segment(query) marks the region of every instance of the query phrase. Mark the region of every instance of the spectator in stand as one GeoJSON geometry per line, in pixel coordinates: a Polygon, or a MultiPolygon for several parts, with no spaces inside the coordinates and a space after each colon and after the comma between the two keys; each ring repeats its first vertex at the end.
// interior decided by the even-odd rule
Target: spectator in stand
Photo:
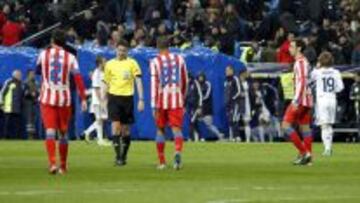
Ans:
{"type": "Polygon", "coordinates": [[[341,48],[341,53],[344,59],[344,63],[342,64],[350,64],[351,62],[351,56],[353,48],[353,46],[349,39],[346,35],[341,35],[339,39],[339,45],[341,48]]]}
{"type": "Polygon", "coordinates": [[[134,35],[132,39],[130,44],[132,48],[139,47],[143,47],[147,45],[148,41],[148,36],[146,34],[145,28],[139,28],[135,30],[134,35]]]}
{"type": "Polygon", "coordinates": [[[304,56],[307,58],[311,65],[316,65],[317,58],[317,54],[315,49],[313,45],[312,37],[311,36],[303,38],[304,43],[305,41],[306,47],[304,51],[304,56]]]}
{"type": "Polygon", "coordinates": [[[234,54],[234,50],[235,36],[230,33],[229,32],[227,28],[223,26],[221,26],[220,29],[220,38],[219,36],[220,44],[220,48],[221,52],[229,55],[233,55],[234,54]]]}
{"type": "Polygon", "coordinates": [[[98,46],[106,46],[108,42],[108,39],[110,35],[110,30],[109,25],[102,21],[98,21],[96,27],[96,39],[95,41],[98,46]]]}
{"type": "Polygon", "coordinates": [[[5,4],[2,8],[2,10],[0,10],[0,43],[2,39],[2,33],[1,31],[4,25],[6,24],[8,16],[9,15],[11,10],[10,11],[10,6],[9,4],[5,4]]]}
{"type": "Polygon", "coordinates": [[[0,36],[1,34],[2,36],[2,45],[5,46],[11,46],[21,41],[23,34],[24,36],[25,30],[25,25],[20,19],[24,18],[21,16],[17,18],[10,15],[7,21],[2,28],[0,36]]]}
{"type": "Polygon", "coordinates": [[[279,49],[277,53],[277,62],[280,63],[293,63],[294,61],[294,59],[290,54],[289,50],[290,44],[293,40],[294,42],[295,35],[292,33],[288,33],[287,35],[287,39],[283,42],[279,49]]]}
{"type": "Polygon", "coordinates": [[[355,45],[355,47],[352,52],[351,63],[353,65],[360,65],[360,40],[358,40],[358,41],[355,45]]]}
{"type": "Polygon", "coordinates": [[[108,46],[112,48],[116,48],[116,46],[121,37],[119,32],[117,30],[113,30],[111,34],[110,38],[108,42],[108,46]]]}
{"type": "Polygon", "coordinates": [[[94,33],[96,33],[96,20],[94,15],[92,11],[88,10],[89,11],[85,11],[84,16],[82,17],[74,23],[75,25],[76,32],[78,33],[81,38],[81,40],[90,40],[94,38],[94,33]]]}
{"type": "Polygon", "coordinates": [[[324,18],[322,22],[322,26],[319,30],[318,35],[317,45],[318,49],[317,48],[317,53],[319,53],[323,50],[329,47],[329,42],[330,42],[336,39],[336,31],[331,27],[331,23],[329,19],[324,18]]]}
{"type": "Polygon", "coordinates": [[[224,15],[224,22],[225,26],[229,33],[235,40],[239,40],[240,38],[239,34],[240,32],[240,20],[238,15],[235,9],[233,4],[227,4],[225,8],[224,15]]]}

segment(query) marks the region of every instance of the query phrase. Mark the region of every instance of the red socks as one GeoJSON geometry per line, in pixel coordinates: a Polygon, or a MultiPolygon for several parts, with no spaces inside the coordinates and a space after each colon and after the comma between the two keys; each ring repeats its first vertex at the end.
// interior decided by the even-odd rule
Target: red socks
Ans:
{"type": "MultiPolygon", "coordinates": [[[[164,135],[160,135],[160,134],[156,136],[156,144],[158,157],[160,164],[164,164],[166,163],[165,156],[165,152],[164,154],[165,148],[165,140],[166,142],[164,135]]],[[[174,136],[175,150],[175,151],[177,154],[182,152],[183,148],[183,137],[181,132],[176,132],[174,136]]]]}
{"type": "Polygon", "coordinates": [[[166,141],[164,135],[158,134],[156,137],[156,144],[158,157],[160,164],[164,164],[166,163],[165,156],[165,152],[164,154],[165,148],[165,143],[166,141]]]}
{"type": "Polygon", "coordinates": [[[45,142],[46,147],[48,156],[49,167],[50,166],[56,165],[56,144],[55,139],[47,139],[45,142]]]}
{"type": "Polygon", "coordinates": [[[292,131],[289,136],[289,137],[291,141],[298,150],[301,155],[304,155],[306,153],[306,149],[302,142],[302,141],[299,136],[297,132],[296,131],[292,131]]]}
{"type": "Polygon", "coordinates": [[[176,135],[174,139],[175,143],[175,152],[177,153],[181,153],[183,148],[183,137],[182,135],[178,135],[177,137],[176,135]]]}
{"type": "MultiPolygon", "coordinates": [[[[48,157],[49,166],[53,166],[56,165],[56,142],[55,138],[48,136],[51,138],[47,138],[45,142],[46,147],[47,151],[48,157]]],[[[68,141],[66,137],[62,137],[59,141],[59,147],[60,163],[60,167],[65,170],[66,170],[67,163],[68,149],[68,141]]]]}
{"type": "Polygon", "coordinates": [[[301,155],[303,155],[308,152],[311,153],[312,153],[312,144],[313,138],[311,134],[311,132],[303,132],[302,134],[303,138],[303,142],[297,132],[292,128],[288,128],[287,131],[288,136],[289,134],[289,138],[294,145],[298,150],[301,155]]]}
{"type": "Polygon", "coordinates": [[[305,136],[303,140],[304,144],[305,147],[308,152],[312,153],[312,146],[313,138],[310,134],[309,136],[305,136]]]}
{"type": "Polygon", "coordinates": [[[60,167],[65,170],[67,169],[67,164],[68,148],[68,143],[62,143],[60,142],[59,146],[60,162],[60,167]]]}
{"type": "Polygon", "coordinates": [[[164,164],[166,163],[164,151],[165,151],[165,142],[157,142],[157,149],[158,157],[160,164],[164,164]]]}

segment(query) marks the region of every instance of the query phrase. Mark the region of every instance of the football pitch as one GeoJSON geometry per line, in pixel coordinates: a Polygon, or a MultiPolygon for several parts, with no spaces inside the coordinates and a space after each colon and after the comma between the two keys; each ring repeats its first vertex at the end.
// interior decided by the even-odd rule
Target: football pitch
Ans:
{"type": "MultiPolygon", "coordinates": [[[[47,173],[47,164],[43,142],[37,141],[0,141],[0,203],[43,203],[58,203],[72,202],[76,203],[111,202],[123,202],[186,203],[190,202],[209,203],[270,202],[360,202],[360,144],[335,144],[333,157],[321,157],[322,146],[318,144],[314,145],[315,158],[313,166],[294,166],[290,163],[296,154],[290,143],[266,144],[206,143],[186,143],[183,156],[184,166],[181,171],[174,171],[170,165],[165,171],[156,170],[156,156],[154,142],[133,142],[129,157],[128,165],[121,168],[113,166],[113,149],[109,147],[99,147],[95,143],[88,145],[79,141],[72,142],[70,146],[69,173],[64,176],[57,175],[53,176],[47,173]]],[[[169,164],[172,160],[173,143],[168,141],[166,151],[169,164]]]]}

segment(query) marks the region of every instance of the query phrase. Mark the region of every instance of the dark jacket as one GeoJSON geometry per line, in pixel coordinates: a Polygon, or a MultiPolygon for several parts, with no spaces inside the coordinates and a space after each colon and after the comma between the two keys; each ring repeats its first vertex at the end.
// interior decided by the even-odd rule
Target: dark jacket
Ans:
{"type": "Polygon", "coordinates": [[[202,104],[203,102],[202,109],[202,115],[206,116],[207,115],[212,115],[213,112],[212,107],[212,89],[211,84],[209,81],[205,81],[203,82],[199,82],[201,91],[203,96],[202,104]]]}
{"type": "Polygon", "coordinates": [[[236,76],[226,77],[224,84],[224,102],[226,107],[230,107],[230,108],[235,104],[237,103],[240,96],[240,85],[239,80],[236,76]]]}
{"type": "Polygon", "coordinates": [[[359,101],[360,99],[360,83],[358,82],[354,82],[351,87],[350,94],[350,99],[352,100],[359,101]]]}
{"type": "Polygon", "coordinates": [[[186,105],[188,109],[190,109],[194,110],[202,106],[202,95],[201,91],[200,86],[197,80],[193,79],[191,79],[189,83],[189,88],[187,92],[186,99],[186,105]]]}
{"type": "Polygon", "coordinates": [[[38,95],[38,88],[37,84],[35,80],[27,80],[24,84],[24,90],[23,88],[24,95],[24,99],[28,101],[31,101],[35,103],[37,99],[38,95]]]}
{"type": "Polygon", "coordinates": [[[277,115],[279,108],[279,93],[276,87],[267,83],[263,83],[261,86],[261,92],[263,97],[264,103],[266,107],[272,115],[277,115]]]}

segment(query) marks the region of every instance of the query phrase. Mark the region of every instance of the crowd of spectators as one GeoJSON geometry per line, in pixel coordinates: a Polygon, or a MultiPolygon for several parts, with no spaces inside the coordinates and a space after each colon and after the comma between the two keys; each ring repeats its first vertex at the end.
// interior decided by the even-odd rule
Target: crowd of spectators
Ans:
{"type": "MultiPolygon", "coordinates": [[[[173,46],[185,48],[200,44],[229,55],[234,55],[235,42],[249,42],[252,52],[251,57],[247,57],[247,61],[254,62],[269,62],[290,63],[294,60],[288,54],[289,41],[296,37],[302,37],[307,44],[306,54],[310,61],[314,63],[319,53],[324,50],[330,51],[335,55],[335,64],[360,64],[360,0],[295,0],[291,1],[285,0],[120,0],[5,0],[0,2],[0,38],[3,46],[10,46],[15,44],[26,37],[38,32],[58,22],[64,25],[68,33],[68,41],[77,45],[89,40],[99,46],[113,46],[118,39],[123,38],[131,42],[131,47],[154,46],[156,38],[160,35],[167,35],[171,36],[173,46]],[[83,14],[73,19],[70,17],[83,10],[83,14]],[[97,9],[89,10],[92,5],[98,5],[97,9]]],[[[48,41],[46,35],[26,44],[37,47],[44,47],[48,41]]]]}

